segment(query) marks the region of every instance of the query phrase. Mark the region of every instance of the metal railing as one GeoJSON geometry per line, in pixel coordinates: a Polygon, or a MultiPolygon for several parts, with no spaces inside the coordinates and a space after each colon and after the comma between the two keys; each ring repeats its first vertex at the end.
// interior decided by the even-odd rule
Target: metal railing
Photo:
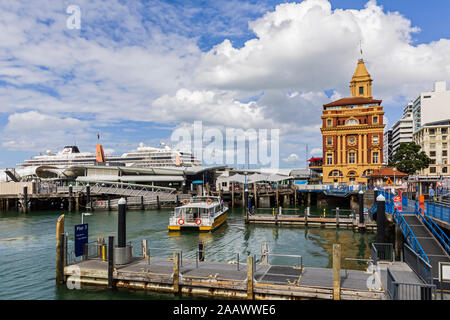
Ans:
{"type": "Polygon", "coordinates": [[[442,205],[443,204],[437,204],[433,202],[426,202],[426,213],[430,216],[440,220],[444,222],[446,222],[450,224],[450,207],[442,205]]]}
{"type": "Polygon", "coordinates": [[[377,265],[378,261],[386,261],[393,262],[395,259],[394,255],[393,244],[391,243],[372,243],[371,246],[371,257],[374,264],[375,265],[377,265]]]}
{"type": "MultiPolygon", "coordinates": [[[[450,240],[449,238],[441,228],[429,217],[427,213],[424,212],[420,206],[416,202],[416,210],[418,213],[417,215],[424,225],[426,225],[431,232],[435,238],[437,238],[447,253],[450,253],[450,240]]],[[[427,206],[427,210],[428,212],[428,208],[427,206]]]]}
{"type": "Polygon", "coordinates": [[[418,284],[398,282],[388,266],[387,271],[387,279],[386,292],[391,300],[435,300],[436,296],[436,286],[428,284],[418,284]]]}
{"type": "Polygon", "coordinates": [[[426,283],[431,284],[433,283],[432,266],[420,256],[411,248],[406,244],[404,244],[404,260],[409,266],[417,275],[421,279],[426,283]]]}
{"type": "Polygon", "coordinates": [[[301,269],[301,274],[303,271],[303,257],[300,255],[282,254],[274,254],[268,252],[261,254],[261,260],[262,262],[265,255],[268,259],[269,256],[281,257],[285,257],[299,259],[299,261],[300,265],[295,265],[292,267],[297,267],[301,269]]]}

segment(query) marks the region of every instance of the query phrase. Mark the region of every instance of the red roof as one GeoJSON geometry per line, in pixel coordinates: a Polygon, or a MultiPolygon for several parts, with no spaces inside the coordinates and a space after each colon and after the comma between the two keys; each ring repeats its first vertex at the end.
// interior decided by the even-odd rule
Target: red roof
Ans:
{"type": "MultiPolygon", "coordinates": [[[[393,167],[383,167],[379,169],[374,171],[372,174],[368,175],[370,177],[385,177],[383,176],[393,177],[394,175],[393,167]]],[[[395,170],[395,176],[397,177],[401,177],[408,176],[408,174],[401,172],[397,170],[396,172],[395,170]]]]}
{"type": "Polygon", "coordinates": [[[363,97],[346,97],[348,98],[343,98],[330,103],[324,105],[324,107],[337,106],[355,105],[372,104],[381,104],[382,100],[377,100],[369,98],[363,97]]]}
{"type": "Polygon", "coordinates": [[[306,161],[309,161],[307,162],[319,161],[323,161],[323,158],[315,157],[317,158],[312,158],[306,161]]]}

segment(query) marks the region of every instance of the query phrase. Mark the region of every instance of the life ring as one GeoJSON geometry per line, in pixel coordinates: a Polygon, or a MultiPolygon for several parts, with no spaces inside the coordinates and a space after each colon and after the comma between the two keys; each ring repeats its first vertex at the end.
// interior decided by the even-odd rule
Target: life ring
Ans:
{"type": "Polygon", "coordinates": [[[203,222],[202,221],[200,218],[197,218],[195,221],[196,224],[199,225],[203,222]]]}
{"type": "Polygon", "coordinates": [[[209,205],[213,203],[212,199],[207,199],[206,203],[209,205]]]}
{"type": "Polygon", "coordinates": [[[181,217],[178,221],[179,226],[180,225],[183,225],[184,223],[184,221],[181,217]]]}
{"type": "Polygon", "coordinates": [[[182,203],[184,204],[182,205],[186,205],[190,203],[190,200],[188,199],[184,199],[182,203]]]}
{"type": "Polygon", "coordinates": [[[100,200],[98,203],[99,206],[102,206],[103,204],[102,200],[101,202],[100,200]]]}

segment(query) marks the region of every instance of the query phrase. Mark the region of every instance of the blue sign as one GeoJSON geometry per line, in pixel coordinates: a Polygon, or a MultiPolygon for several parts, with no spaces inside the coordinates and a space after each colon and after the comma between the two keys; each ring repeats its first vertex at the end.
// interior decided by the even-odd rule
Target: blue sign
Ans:
{"type": "Polygon", "coordinates": [[[84,255],[83,254],[84,245],[88,243],[88,225],[89,224],[85,223],[83,224],[75,225],[75,255],[76,257],[84,255]]]}

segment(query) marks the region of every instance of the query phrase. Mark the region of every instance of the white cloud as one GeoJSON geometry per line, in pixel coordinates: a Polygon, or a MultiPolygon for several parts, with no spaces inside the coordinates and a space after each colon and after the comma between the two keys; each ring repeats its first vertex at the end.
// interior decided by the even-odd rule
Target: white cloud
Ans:
{"type": "Polygon", "coordinates": [[[291,163],[295,163],[299,161],[300,161],[300,157],[297,154],[293,153],[288,156],[288,157],[283,159],[284,162],[291,163]]]}

